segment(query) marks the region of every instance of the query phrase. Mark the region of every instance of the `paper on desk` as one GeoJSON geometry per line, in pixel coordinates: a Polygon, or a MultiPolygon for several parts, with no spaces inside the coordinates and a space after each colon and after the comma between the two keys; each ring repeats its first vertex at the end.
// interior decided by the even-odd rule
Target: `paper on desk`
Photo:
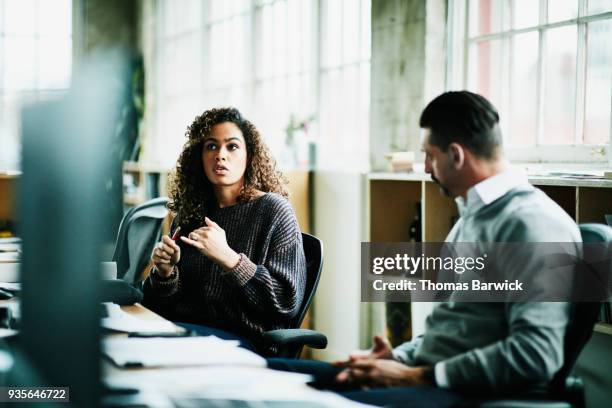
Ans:
{"type": "Polygon", "coordinates": [[[4,243],[0,242],[0,252],[21,252],[21,244],[17,243],[4,243]]]}
{"type": "Polygon", "coordinates": [[[328,392],[320,392],[305,385],[313,379],[311,375],[272,370],[259,367],[239,367],[216,366],[212,367],[151,369],[135,370],[115,370],[105,376],[105,382],[111,386],[133,387],[145,391],[154,390],[171,398],[177,407],[196,407],[210,405],[211,400],[271,401],[280,402],[287,406],[306,402],[318,407],[361,407],[365,406],[328,392]]]}
{"type": "Polygon", "coordinates": [[[158,320],[147,320],[138,318],[123,311],[117,304],[109,303],[105,303],[107,317],[101,318],[101,327],[111,330],[129,333],[136,332],[177,332],[177,327],[169,321],[160,319],[158,320]]]}
{"type": "Polygon", "coordinates": [[[0,252],[0,262],[11,263],[15,263],[20,261],[21,257],[20,252],[0,252]]]}
{"type": "Polygon", "coordinates": [[[0,282],[19,282],[19,276],[20,264],[16,262],[12,262],[6,263],[0,262],[0,282]]]}
{"type": "Polygon", "coordinates": [[[0,282],[0,289],[9,290],[7,291],[14,292],[19,292],[23,289],[21,283],[7,282],[0,282]]]}
{"type": "Polygon", "coordinates": [[[238,342],[221,340],[213,336],[204,337],[156,338],[113,338],[103,341],[104,354],[110,358],[115,364],[122,367],[131,366],[156,367],[215,365],[235,365],[258,366],[262,367],[266,365],[265,360],[258,355],[245,349],[237,347],[238,342]]]}
{"type": "Polygon", "coordinates": [[[312,381],[312,375],[277,371],[261,367],[235,366],[231,367],[225,366],[207,366],[203,367],[192,367],[128,370],[120,370],[114,369],[104,375],[104,382],[111,387],[128,387],[140,389],[153,389],[166,394],[186,394],[210,391],[230,395],[240,391],[250,393],[258,388],[286,389],[293,390],[297,388],[305,387],[306,383],[312,381]]]}

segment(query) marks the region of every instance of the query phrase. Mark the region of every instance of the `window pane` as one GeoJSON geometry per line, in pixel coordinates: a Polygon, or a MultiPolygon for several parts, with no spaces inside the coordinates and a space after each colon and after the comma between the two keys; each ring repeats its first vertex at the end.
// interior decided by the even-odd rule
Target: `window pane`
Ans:
{"type": "Polygon", "coordinates": [[[341,61],[341,46],[342,12],[341,8],[342,4],[342,0],[329,0],[322,3],[323,28],[322,33],[324,40],[322,44],[322,65],[326,67],[339,65],[341,61]]]}
{"type": "Polygon", "coordinates": [[[360,30],[361,40],[361,60],[368,60],[372,57],[370,56],[371,52],[371,0],[361,0],[361,26],[360,30]]]}
{"type": "Polygon", "coordinates": [[[5,25],[4,30],[5,34],[9,34],[32,35],[36,33],[36,28],[33,24],[33,18],[32,11],[36,9],[36,2],[33,0],[4,0],[5,14],[4,23],[5,25]]]}
{"type": "Polygon", "coordinates": [[[612,3],[608,0],[588,0],[588,14],[597,14],[612,11],[612,3]]]}
{"type": "Polygon", "coordinates": [[[554,22],[572,19],[577,17],[578,7],[578,0],[549,0],[548,5],[548,22],[554,22]]]}
{"type": "Polygon", "coordinates": [[[531,27],[537,25],[539,20],[539,1],[529,0],[513,0],[513,11],[512,15],[513,19],[513,28],[518,29],[522,28],[531,27]]]}
{"type": "Polygon", "coordinates": [[[50,89],[67,88],[69,85],[71,70],[72,54],[71,41],[70,37],[66,38],[59,38],[51,37],[42,39],[39,43],[39,60],[37,65],[38,71],[38,87],[44,89],[50,89]]]}
{"type": "Polygon", "coordinates": [[[300,55],[309,51],[305,49],[301,49],[300,44],[301,24],[307,24],[307,21],[301,22],[302,18],[300,14],[300,5],[298,1],[294,0],[289,0],[287,4],[288,21],[287,28],[287,67],[289,73],[296,73],[300,71],[300,55]]]}
{"type": "Polygon", "coordinates": [[[163,15],[164,33],[165,37],[196,30],[201,24],[202,6],[202,2],[198,0],[185,0],[177,2],[166,0],[163,4],[163,15]]]}
{"type": "Polygon", "coordinates": [[[53,1],[39,1],[39,9],[38,9],[40,33],[44,35],[60,35],[69,36],[72,31],[72,0],[55,0],[53,1]]]}
{"type": "Polygon", "coordinates": [[[313,10],[315,3],[311,0],[296,0],[301,5],[301,45],[300,49],[301,61],[301,69],[307,71],[312,70],[313,56],[314,51],[312,47],[314,34],[313,25],[313,10]]]}
{"type": "Polygon", "coordinates": [[[504,7],[504,1],[494,0],[470,0],[469,20],[470,22],[469,33],[470,37],[498,32],[502,30],[502,7],[504,7]]]}
{"type": "Polygon", "coordinates": [[[222,19],[227,17],[231,15],[232,0],[210,0],[210,20],[212,21],[222,19]]]}
{"type": "Polygon", "coordinates": [[[286,2],[282,1],[278,1],[272,4],[273,10],[273,71],[274,75],[277,76],[282,75],[286,73],[287,53],[287,15],[286,2]]]}
{"type": "Polygon", "coordinates": [[[612,79],[611,75],[612,59],[612,47],[610,47],[610,38],[612,38],[612,20],[606,20],[588,24],[587,57],[585,119],[585,133],[584,142],[589,144],[608,143],[611,120],[612,79]]]}
{"type": "Polygon", "coordinates": [[[36,56],[35,58],[37,44],[34,38],[22,37],[5,37],[4,43],[5,49],[5,61],[7,62],[4,68],[4,89],[9,91],[32,90],[36,88],[36,56]]]}
{"type": "Polygon", "coordinates": [[[502,54],[501,40],[493,40],[491,41],[481,41],[472,45],[470,50],[468,87],[473,91],[482,95],[488,99],[499,109],[501,109],[502,103],[501,85],[502,83],[502,54]]]}
{"type": "Polygon", "coordinates": [[[249,10],[251,2],[250,0],[232,0],[233,11],[232,9],[232,11],[234,15],[241,13],[243,13],[249,10]]]}
{"type": "Polygon", "coordinates": [[[575,108],[576,55],[577,39],[577,27],[573,25],[549,30],[546,39],[547,44],[544,63],[545,64],[544,125],[543,144],[574,144],[575,108]]]}
{"type": "Polygon", "coordinates": [[[509,123],[510,127],[509,144],[515,146],[534,145],[536,141],[537,127],[537,87],[538,53],[539,36],[537,32],[530,32],[514,36],[513,42],[513,55],[510,92],[511,98],[511,106],[509,123]]]}
{"type": "Polygon", "coordinates": [[[342,44],[343,42],[343,62],[352,62],[359,59],[359,25],[360,21],[359,8],[360,2],[352,0],[343,0],[343,21],[342,25],[343,29],[342,44]]]}
{"type": "Polygon", "coordinates": [[[231,48],[232,57],[231,70],[234,72],[227,72],[226,75],[233,75],[231,81],[234,86],[244,82],[246,80],[251,69],[250,61],[248,58],[248,51],[250,44],[248,41],[250,37],[248,34],[249,24],[249,20],[247,15],[242,14],[232,19],[230,24],[231,24],[232,37],[231,48]]]}
{"type": "Polygon", "coordinates": [[[225,85],[228,81],[226,71],[230,63],[230,49],[231,43],[230,20],[225,20],[218,23],[214,23],[210,28],[210,40],[209,49],[210,51],[208,61],[210,77],[208,82],[210,87],[215,88],[225,85]]]}
{"type": "Polygon", "coordinates": [[[266,78],[272,75],[273,41],[273,29],[272,10],[271,6],[268,5],[261,8],[259,13],[259,17],[261,37],[261,41],[256,42],[258,43],[257,76],[259,78],[266,78]]]}

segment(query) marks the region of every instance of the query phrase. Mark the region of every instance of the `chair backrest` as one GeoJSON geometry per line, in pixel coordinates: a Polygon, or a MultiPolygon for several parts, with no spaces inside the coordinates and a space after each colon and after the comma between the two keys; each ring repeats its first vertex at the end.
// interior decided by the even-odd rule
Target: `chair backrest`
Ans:
{"type": "Polygon", "coordinates": [[[321,240],[314,236],[306,233],[302,233],[303,246],[306,262],[306,286],[303,300],[298,313],[294,319],[292,326],[297,329],[301,324],[311,303],[317,288],[320,278],[323,261],[323,245],[321,240]]]}
{"type": "MultiPolygon", "coordinates": [[[[592,334],[594,326],[598,318],[602,304],[598,302],[576,302],[572,304],[570,320],[565,336],[564,347],[564,363],[562,367],[556,374],[553,380],[552,385],[553,390],[564,390],[566,381],[573,368],[580,353],[590,338],[592,334]]],[[[602,224],[580,224],[579,226],[582,239],[584,243],[612,243],[612,228],[602,224]]]]}
{"type": "Polygon", "coordinates": [[[169,200],[166,196],[150,200],[127,211],[120,224],[113,256],[113,261],[117,262],[117,277],[131,284],[136,283],[140,273],[147,264],[154,245],[161,239],[161,228],[163,221],[168,214],[167,205],[169,200]]]}

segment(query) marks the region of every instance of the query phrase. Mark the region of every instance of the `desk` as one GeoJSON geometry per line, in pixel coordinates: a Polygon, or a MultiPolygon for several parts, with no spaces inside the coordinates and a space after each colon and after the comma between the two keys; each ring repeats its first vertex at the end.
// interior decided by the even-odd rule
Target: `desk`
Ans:
{"type": "MultiPolygon", "coordinates": [[[[298,401],[311,403],[315,406],[327,407],[364,406],[343,398],[333,393],[317,391],[304,384],[304,377],[300,374],[287,373],[258,367],[220,366],[140,368],[119,368],[104,359],[102,366],[103,381],[112,386],[139,389],[139,393],[108,397],[108,402],[115,404],[140,404],[153,407],[194,406],[231,406],[226,403],[219,402],[215,405],[213,401],[228,400],[243,400],[256,401],[257,406],[267,406],[260,401],[274,401],[275,407],[284,402],[291,407],[298,401]]],[[[139,304],[128,306],[121,306],[122,310],[134,317],[150,320],[165,319],[139,304]]],[[[236,405],[245,406],[244,402],[236,405]]]]}

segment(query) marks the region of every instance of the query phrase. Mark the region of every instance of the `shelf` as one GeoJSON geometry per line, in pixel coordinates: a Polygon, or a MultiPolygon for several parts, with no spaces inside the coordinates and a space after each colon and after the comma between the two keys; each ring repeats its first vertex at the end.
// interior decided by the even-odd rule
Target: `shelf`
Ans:
{"type": "MultiPolygon", "coordinates": [[[[578,187],[612,188],[612,179],[592,178],[580,178],[537,176],[528,176],[529,182],[534,185],[551,186],[578,187]]],[[[417,172],[405,173],[376,172],[368,174],[368,180],[417,181],[432,181],[429,174],[417,172]]]]}
{"type": "Polygon", "coordinates": [[[594,331],[600,333],[610,335],[612,335],[612,324],[606,323],[596,323],[594,329],[594,331]]]}

